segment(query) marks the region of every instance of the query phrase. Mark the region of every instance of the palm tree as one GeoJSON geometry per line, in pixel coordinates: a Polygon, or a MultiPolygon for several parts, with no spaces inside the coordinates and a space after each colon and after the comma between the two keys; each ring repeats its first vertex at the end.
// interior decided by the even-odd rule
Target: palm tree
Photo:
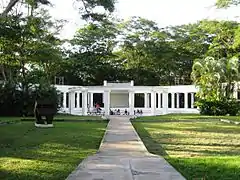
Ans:
{"type": "Polygon", "coordinates": [[[233,95],[236,83],[239,79],[239,72],[238,67],[239,69],[239,63],[238,58],[234,57],[229,59],[224,59],[225,61],[225,69],[224,67],[225,75],[225,80],[226,84],[225,88],[226,98],[231,99],[229,98],[233,98],[233,95]]]}
{"type": "Polygon", "coordinates": [[[218,100],[225,94],[228,99],[234,97],[232,96],[233,94],[235,85],[239,78],[238,75],[238,59],[234,57],[229,59],[215,59],[212,57],[208,57],[204,59],[197,59],[194,63],[192,69],[191,77],[195,84],[197,86],[200,88],[198,94],[197,94],[200,99],[213,100],[218,100]],[[223,84],[225,88],[223,90],[223,84]]]}
{"type": "Polygon", "coordinates": [[[208,57],[204,59],[196,59],[194,63],[192,69],[191,77],[195,84],[195,85],[199,87],[198,98],[203,99],[211,100],[215,99],[215,100],[220,98],[221,90],[221,80],[223,79],[224,75],[223,66],[224,66],[222,61],[221,60],[217,60],[211,57],[208,57]]]}

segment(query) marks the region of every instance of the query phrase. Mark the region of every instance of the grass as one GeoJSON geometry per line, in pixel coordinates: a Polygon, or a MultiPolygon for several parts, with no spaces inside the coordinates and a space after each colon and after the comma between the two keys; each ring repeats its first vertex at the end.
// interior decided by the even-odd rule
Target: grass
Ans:
{"type": "Polygon", "coordinates": [[[210,120],[215,120],[226,119],[234,121],[240,121],[240,116],[207,116],[196,114],[166,114],[168,115],[155,116],[143,117],[139,117],[135,120],[138,121],[171,121],[189,121],[207,120],[212,119],[210,120]]]}
{"type": "Polygon", "coordinates": [[[41,180],[45,179],[50,180],[54,180],[65,179],[76,167],[84,158],[95,153],[98,149],[102,138],[104,134],[107,123],[105,122],[82,122],[78,123],[66,122],[55,122],[55,127],[47,129],[35,128],[32,122],[19,122],[19,123],[4,125],[0,126],[0,180],[17,180],[15,179],[23,180],[28,179],[41,180]]]}
{"type": "MultiPolygon", "coordinates": [[[[175,121],[162,121],[163,117],[152,117],[160,122],[133,122],[133,124],[147,148],[152,153],[164,156],[173,166],[189,180],[235,180],[240,179],[240,126],[223,123],[213,120],[204,118],[204,121],[200,119],[190,119],[194,116],[191,116],[189,120],[185,115],[176,115],[180,120],[175,119],[175,121]]],[[[151,120],[151,117],[143,118],[142,116],[141,120],[151,120]]]]}
{"type": "MultiPolygon", "coordinates": [[[[54,117],[55,122],[56,121],[85,121],[98,120],[102,120],[101,116],[84,116],[68,115],[63,115],[59,114],[54,117]]],[[[11,123],[20,122],[22,120],[35,121],[34,117],[23,117],[25,118],[21,117],[0,117],[0,124],[3,123],[11,123]]]]}

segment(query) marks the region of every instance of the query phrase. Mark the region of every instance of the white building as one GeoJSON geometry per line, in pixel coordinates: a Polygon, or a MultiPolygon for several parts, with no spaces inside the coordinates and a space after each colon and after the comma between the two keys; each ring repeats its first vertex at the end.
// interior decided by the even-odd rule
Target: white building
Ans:
{"type": "Polygon", "coordinates": [[[134,81],[127,83],[110,83],[105,80],[103,86],[78,86],[56,85],[56,87],[62,94],[62,109],[59,111],[76,115],[88,115],[88,113],[94,110],[94,104],[98,102],[101,106],[102,112],[106,115],[111,115],[110,111],[120,110],[122,115],[126,110],[129,115],[133,115],[138,111],[142,112],[144,116],[153,115],[157,115],[173,113],[199,113],[198,109],[194,106],[195,94],[198,91],[194,85],[165,86],[134,86],[134,81]]]}

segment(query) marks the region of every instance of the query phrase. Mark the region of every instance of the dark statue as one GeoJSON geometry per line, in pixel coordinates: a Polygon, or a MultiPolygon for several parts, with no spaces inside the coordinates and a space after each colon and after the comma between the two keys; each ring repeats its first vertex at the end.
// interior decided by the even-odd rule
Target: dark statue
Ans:
{"type": "Polygon", "coordinates": [[[47,124],[48,125],[52,125],[52,123],[53,119],[57,112],[57,110],[56,103],[52,101],[45,99],[43,100],[37,100],[35,103],[34,112],[36,120],[36,126],[39,125],[43,125],[43,126],[47,124]],[[43,118],[44,116],[45,118],[45,119],[43,118]]]}

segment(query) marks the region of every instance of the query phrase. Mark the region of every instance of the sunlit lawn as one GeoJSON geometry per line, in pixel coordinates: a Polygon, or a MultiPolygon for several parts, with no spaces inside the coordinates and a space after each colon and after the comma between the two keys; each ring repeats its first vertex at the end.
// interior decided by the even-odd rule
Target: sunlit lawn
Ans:
{"type": "MultiPolygon", "coordinates": [[[[134,122],[133,124],[149,151],[155,154],[162,155],[179,171],[189,180],[240,180],[240,125],[225,124],[215,120],[196,120],[192,119],[178,121],[174,121],[164,121],[158,120],[161,122],[134,122]]],[[[188,118],[184,117],[178,119],[186,119],[188,118]]],[[[150,117],[145,119],[151,119],[150,117]]]]}
{"type": "Polygon", "coordinates": [[[102,138],[104,134],[107,122],[82,122],[78,123],[66,122],[55,122],[55,128],[43,129],[35,128],[32,122],[18,122],[18,123],[0,126],[0,179],[13,180],[19,179],[24,180],[32,180],[30,179],[39,180],[39,179],[56,180],[65,179],[71,171],[73,171],[80,162],[89,155],[94,154],[98,149],[102,138]]]}
{"type": "Polygon", "coordinates": [[[146,117],[139,117],[135,120],[140,121],[172,121],[187,120],[185,121],[192,120],[192,121],[194,120],[198,121],[199,120],[210,120],[208,119],[215,120],[226,119],[236,121],[240,121],[240,116],[208,116],[196,114],[169,114],[167,115],[156,116],[146,117]]]}

